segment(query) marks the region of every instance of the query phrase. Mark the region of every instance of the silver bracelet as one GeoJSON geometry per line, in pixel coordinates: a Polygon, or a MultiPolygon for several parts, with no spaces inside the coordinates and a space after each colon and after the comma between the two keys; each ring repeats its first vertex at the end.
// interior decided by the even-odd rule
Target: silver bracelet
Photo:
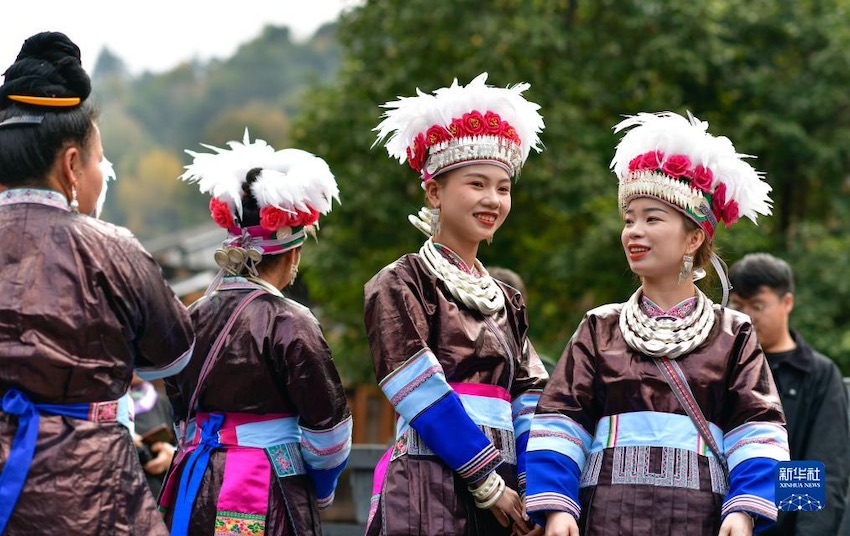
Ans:
{"type": "Polygon", "coordinates": [[[488,500],[499,486],[499,482],[503,480],[494,470],[485,478],[481,485],[473,488],[470,485],[469,490],[476,502],[480,502],[488,500]]]}
{"type": "Polygon", "coordinates": [[[489,509],[501,498],[504,493],[506,489],[506,485],[503,479],[499,477],[496,489],[490,498],[486,500],[482,501],[475,499],[475,503],[478,508],[483,509],[489,509]]]}

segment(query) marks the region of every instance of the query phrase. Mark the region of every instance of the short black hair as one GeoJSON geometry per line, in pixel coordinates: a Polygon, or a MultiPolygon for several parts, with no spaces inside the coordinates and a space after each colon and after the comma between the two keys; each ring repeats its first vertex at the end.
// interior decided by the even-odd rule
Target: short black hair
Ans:
{"type": "Polygon", "coordinates": [[[729,277],[733,292],[743,298],[748,299],[758,293],[761,287],[768,287],[780,297],[794,292],[794,277],[792,269],[787,262],[768,253],[759,252],[745,255],[742,259],[732,265],[729,271],[729,277]]]}

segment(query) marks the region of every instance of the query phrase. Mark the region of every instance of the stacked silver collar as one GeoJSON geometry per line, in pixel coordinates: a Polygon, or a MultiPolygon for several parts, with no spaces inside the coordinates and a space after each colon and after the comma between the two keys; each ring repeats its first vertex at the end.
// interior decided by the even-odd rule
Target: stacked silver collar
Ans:
{"type": "Polygon", "coordinates": [[[419,250],[419,255],[432,273],[444,282],[452,296],[468,307],[479,311],[486,315],[490,315],[504,309],[504,295],[501,289],[479,261],[475,259],[475,267],[482,277],[476,277],[463,271],[451,263],[436,249],[430,237],[419,250]]]}
{"type": "Polygon", "coordinates": [[[641,286],[623,306],[620,314],[619,325],[627,345],[637,351],[652,357],[663,357],[674,359],[691,352],[706,339],[714,323],[715,317],[711,300],[697,288],[697,301],[694,312],[684,319],[676,320],[665,318],[654,319],[649,317],[640,306],[641,286]]]}

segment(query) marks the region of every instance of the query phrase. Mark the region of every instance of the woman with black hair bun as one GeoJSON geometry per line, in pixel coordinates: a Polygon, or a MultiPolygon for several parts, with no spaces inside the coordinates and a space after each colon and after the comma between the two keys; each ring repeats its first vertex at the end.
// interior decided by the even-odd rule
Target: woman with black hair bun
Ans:
{"type": "Polygon", "coordinates": [[[221,269],[204,296],[190,307],[198,339],[188,367],[166,383],[178,423],[179,447],[158,501],[174,536],[222,534],[321,535],[320,509],[330,507],[339,476],[347,462],[351,446],[352,420],[343,387],[320,325],[309,309],[284,296],[281,291],[295,281],[305,239],[317,231],[320,214],[327,214],[338,195],[337,183],[324,160],[299,149],[276,150],[261,139],[250,140],[246,129],[242,142],[230,141],[227,149],[209,147],[214,153],[187,152],[195,158],[180,178],[199,184],[201,192],[211,194],[211,218],[228,233],[214,257],[221,269]]]}
{"type": "Polygon", "coordinates": [[[128,231],[91,217],[97,210],[109,164],[104,158],[95,112],[87,100],[91,92],[91,81],[81,65],[79,48],[64,34],[44,31],[27,39],[0,87],[0,396],[0,533],[8,536],[28,534],[168,534],[146,484],[128,428],[132,427],[127,393],[134,370],[143,379],[157,379],[179,372],[188,362],[194,334],[188,313],[164,281],[159,266],[128,231]]]}

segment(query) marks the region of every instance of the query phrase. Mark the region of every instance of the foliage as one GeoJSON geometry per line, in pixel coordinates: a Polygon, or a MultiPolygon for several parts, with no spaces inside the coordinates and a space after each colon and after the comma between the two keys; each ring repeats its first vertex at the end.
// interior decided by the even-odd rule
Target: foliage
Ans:
{"type": "Polygon", "coordinates": [[[228,141],[241,138],[246,126],[253,138],[259,137],[278,147],[288,146],[290,116],[296,112],[300,92],[310,84],[331,79],[335,73],[339,52],[331,25],[320,29],[313,38],[304,43],[292,42],[288,28],[269,26],[254,40],[243,45],[234,56],[222,61],[184,63],[163,74],[146,73],[135,79],[129,77],[120,59],[106,49],[100,54],[93,76],[102,112],[100,122],[106,156],[115,164],[119,182],[111,192],[105,215],[109,220],[130,227],[142,240],[207,220],[206,203],[198,194],[176,180],[188,158],[183,149],[201,149],[201,142],[221,146],[228,141]],[[170,165],[153,165],[153,161],[163,162],[170,157],[170,165]]]}
{"type": "Polygon", "coordinates": [[[516,186],[512,214],[492,245],[479,252],[483,262],[511,267],[526,279],[533,340],[543,352],[557,356],[585,310],[601,303],[624,300],[636,285],[620,251],[615,179],[607,168],[617,140],[610,129],[623,115],[644,111],[689,111],[711,123],[711,132],[729,135],[741,152],[760,155],[756,163],[775,188],[776,214],[754,229],[748,222],[719,232],[718,244],[730,262],[750,249],[765,249],[787,257],[797,265],[806,309],[796,316],[812,344],[837,358],[847,372],[850,366],[850,338],[838,330],[848,318],[843,306],[850,291],[841,280],[814,269],[810,254],[841,263],[849,241],[836,232],[836,225],[849,219],[834,206],[843,189],[849,160],[850,112],[844,94],[850,80],[850,36],[846,0],[775,2],[767,0],[656,1],[492,0],[484,10],[476,0],[436,3],[424,0],[373,0],[345,15],[337,31],[344,55],[337,79],[308,93],[291,132],[298,145],[328,159],[340,182],[342,204],[329,219],[308,257],[312,269],[306,278],[312,296],[336,322],[329,338],[345,373],[352,381],[372,378],[362,319],[362,287],[371,275],[403,253],[416,250],[422,237],[404,222],[419,206],[423,197],[415,174],[372,145],[382,103],[419,88],[427,92],[456,78],[463,83],[487,70],[494,85],[531,81],[528,97],[541,104],[547,127],[543,135],[546,152],[531,156],[516,186]]]}

